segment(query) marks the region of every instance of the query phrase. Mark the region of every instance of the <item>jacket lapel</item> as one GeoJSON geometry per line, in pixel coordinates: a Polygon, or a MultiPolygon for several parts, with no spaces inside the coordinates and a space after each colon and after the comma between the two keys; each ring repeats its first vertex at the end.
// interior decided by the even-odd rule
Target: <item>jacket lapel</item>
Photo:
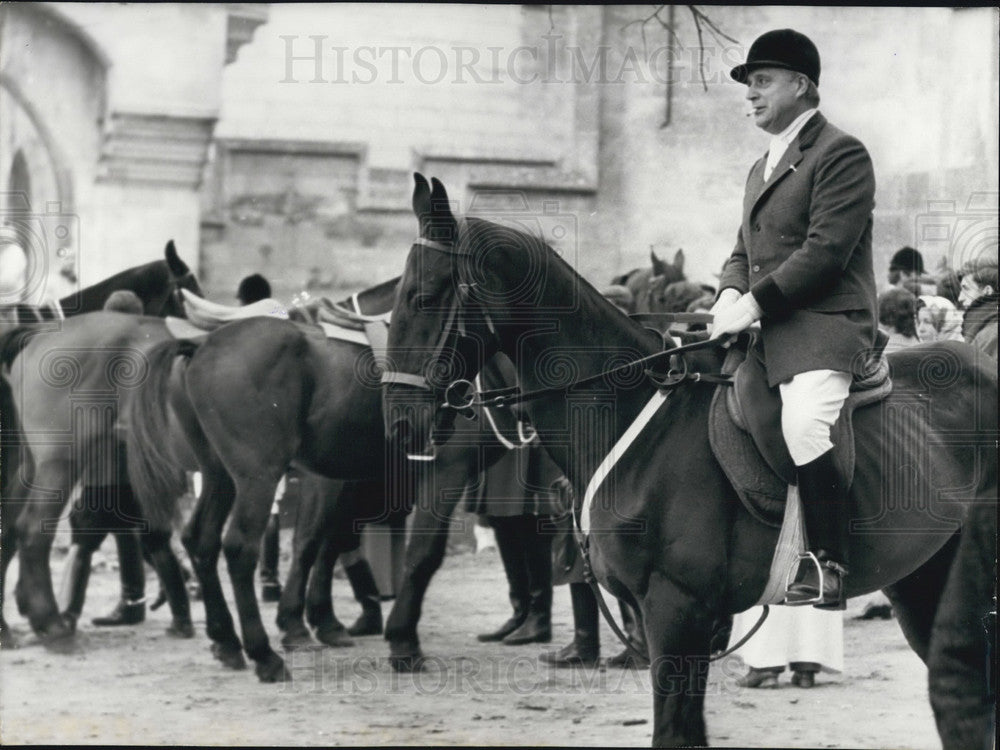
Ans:
{"type": "MultiPolygon", "coordinates": [[[[751,211],[755,210],[763,199],[773,188],[777,184],[799,164],[803,157],[803,152],[811,147],[826,123],[826,119],[818,111],[805,125],[796,138],[789,146],[775,167],[770,177],[760,188],[752,204],[751,211]]],[[[763,173],[763,165],[761,171],[761,178],[763,173]]]]}

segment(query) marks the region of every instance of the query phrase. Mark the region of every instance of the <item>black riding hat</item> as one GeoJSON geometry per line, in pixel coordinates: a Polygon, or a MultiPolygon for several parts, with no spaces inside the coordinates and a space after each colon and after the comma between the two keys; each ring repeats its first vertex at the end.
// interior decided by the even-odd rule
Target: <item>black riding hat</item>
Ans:
{"type": "Polygon", "coordinates": [[[808,37],[791,29],[780,29],[767,32],[754,41],[749,50],[746,62],[733,68],[730,72],[731,77],[737,82],[745,84],[750,73],[758,68],[775,67],[790,70],[807,76],[815,85],[819,85],[820,59],[817,48],[808,37]]]}

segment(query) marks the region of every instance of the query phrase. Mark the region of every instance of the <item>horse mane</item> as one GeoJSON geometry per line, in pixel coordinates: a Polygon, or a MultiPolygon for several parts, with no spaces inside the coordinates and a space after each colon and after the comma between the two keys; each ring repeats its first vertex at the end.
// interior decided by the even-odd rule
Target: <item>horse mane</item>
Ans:
{"type": "Polygon", "coordinates": [[[71,294],[61,300],[60,303],[67,307],[72,306],[82,312],[101,309],[106,298],[114,291],[127,288],[135,292],[145,304],[151,300],[169,284],[171,279],[171,273],[166,260],[155,260],[142,265],[121,271],[105,279],[71,294]]]}
{"type": "MultiPolygon", "coordinates": [[[[471,231],[472,235],[483,236],[478,230],[478,226],[484,226],[488,235],[486,240],[478,243],[478,247],[473,250],[484,253],[502,246],[528,254],[539,254],[541,263],[554,263],[554,267],[561,268],[565,274],[567,282],[580,292],[578,302],[585,305],[589,308],[618,322],[639,340],[648,342],[651,336],[659,342],[659,336],[631,319],[609,300],[588,280],[580,274],[558,253],[541,238],[518,228],[514,228],[483,219],[468,219],[469,227],[477,227],[477,231],[471,231]],[[488,238],[494,235],[500,235],[494,242],[488,238]]],[[[551,283],[552,279],[551,274],[545,274],[546,283],[551,283]]],[[[623,338],[622,345],[626,346],[629,342],[623,338]]]]}

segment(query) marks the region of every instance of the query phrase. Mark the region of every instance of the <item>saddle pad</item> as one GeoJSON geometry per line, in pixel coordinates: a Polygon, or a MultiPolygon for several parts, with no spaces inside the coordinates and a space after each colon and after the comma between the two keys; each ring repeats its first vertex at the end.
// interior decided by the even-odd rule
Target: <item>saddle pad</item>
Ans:
{"type": "Polygon", "coordinates": [[[318,324],[322,329],[326,337],[330,339],[335,339],[365,346],[369,346],[369,342],[368,337],[363,330],[357,330],[321,321],[318,324]]]}
{"type": "Polygon", "coordinates": [[[805,551],[805,532],[801,506],[802,501],[795,486],[788,486],[782,524],[770,567],[768,580],[763,592],[756,605],[767,605],[781,604],[785,597],[789,571],[795,569],[800,554],[805,551]]]}
{"type": "MultiPolygon", "coordinates": [[[[765,414],[760,404],[770,405],[770,415],[757,417],[759,422],[770,422],[766,426],[756,425],[755,434],[768,436],[767,440],[757,440],[745,429],[750,419],[746,413],[736,407],[729,387],[720,385],[713,397],[709,417],[709,435],[714,454],[747,510],[761,522],[774,527],[780,526],[787,493],[787,487],[796,483],[796,473],[780,431],[780,398],[775,389],[767,389],[765,375],[761,372],[745,379],[748,386],[741,395],[746,399],[750,392],[755,400],[755,415],[765,414]],[[758,447],[763,443],[766,454],[758,447]]],[[[886,377],[877,387],[851,392],[831,433],[836,460],[844,476],[853,481],[856,457],[853,433],[853,414],[855,410],[882,400],[892,391],[892,381],[886,377]]],[[[730,359],[739,359],[739,354],[732,351],[722,372],[731,372],[735,367],[730,359]]],[[[747,357],[751,367],[763,367],[755,357],[747,357]]]]}
{"type": "Polygon", "coordinates": [[[186,289],[181,289],[184,299],[185,311],[190,321],[197,326],[206,329],[216,328],[226,323],[247,318],[263,316],[269,316],[285,319],[289,318],[288,311],[280,301],[268,298],[243,306],[232,306],[215,303],[197,296],[186,289]]]}
{"type": "Polygon", "coordinates": [[[173,338],[191,340],[200,342],[206,338],[210,332],[193,324],[189,320],[168,316],[164,319],[167,330],[173,338]]]}

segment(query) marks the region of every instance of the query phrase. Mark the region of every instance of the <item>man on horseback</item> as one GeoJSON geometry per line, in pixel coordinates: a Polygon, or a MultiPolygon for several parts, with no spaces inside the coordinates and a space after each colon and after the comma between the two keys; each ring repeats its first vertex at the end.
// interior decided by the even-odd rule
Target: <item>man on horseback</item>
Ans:
{"type": "Polygon", "coordinates": [[[766,32],[751,45],[746,63],[731,69],[732,79],[745,84],[755,124],[772,136],[768,152],[750,170],[745,191],[743,216],[734,250],[721,277],[714,312],[713,337],[740,332],[760,320],[769,387],[778,386],[782,401],[781,428],[796,469],[811,556],[804,558],[786,594],[786,604],[813,604],[826,608],[843,608],[842,576],[847,573],[848,480],[835,463],[830,434],[848,394],[854,372],[860,373],[876,339],[876,290],[871,247],[875,181],[871,160],[862,142],[831,125],[818,110],[819,53],[811,40],[791,28],[766,32]]]}

